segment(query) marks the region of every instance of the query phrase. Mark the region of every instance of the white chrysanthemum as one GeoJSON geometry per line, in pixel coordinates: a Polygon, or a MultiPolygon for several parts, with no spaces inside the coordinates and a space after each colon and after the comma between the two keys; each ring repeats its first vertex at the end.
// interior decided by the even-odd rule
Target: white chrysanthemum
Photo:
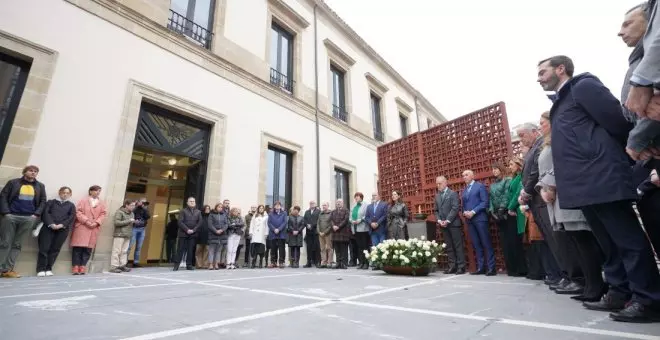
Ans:
{"type": "Polygon", "coordinates": [[[430,257],[431,255],[432,254],[428,251],[426,251],[425,254],[426,257],[430,257]]]}
{"type": "Polygon", "coordinates": [[[444,248],[446,248],[446,243],[442,243],[441,247],[444,248]]]}
{"type": "Polygon", "coordinates": [[[417,251],[413,251],[412,256],[413,257],[417,257],[417,253],[418,255],[417,251]]]}
{"type": "Polygon", "coordinates": [[[399,257],[399,255],[395,255],[397,254],[393,255],[393,259],[398,259],[399,257]]]}
{"type": "Polygon", "coordinates": [[[423,249],[428,251],[428,249],[429,251],[431,247],[427,244],[424,244],[423,248],[422,246],[423,249]]]}
{"type": "Polygon", "coordinates": [[[431,244],[435,245],[438,243],[434,240],[430,242],[432,243],[431,244]]]}
{"type": "Polygon", "coordinates": [[[426,238],[423,234],[421,237],[421,240],[426,240],[426,238]]]}
{"type": "Polygon", "coordinates": [[[411,262],[410,261],[408,258],[404,258],[403,261],[406,265],[407,264],[411,262]]]}
{"type": "Polygon", "coordinates": [[[432,262],[435,263],[437,263],[437,259],[434,257],[433,259],[432,257],[432,262]]]}

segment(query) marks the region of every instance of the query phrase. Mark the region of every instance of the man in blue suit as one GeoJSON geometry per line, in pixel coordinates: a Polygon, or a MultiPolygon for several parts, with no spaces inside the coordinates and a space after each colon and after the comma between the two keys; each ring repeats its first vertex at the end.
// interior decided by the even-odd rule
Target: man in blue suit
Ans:
{"type": "Polygon", "coordinates": [[[468,224],[468,232],[477,256],[477,267],[475,272],[469,273],[472,275],[483,275],[492,276],[496,275],[495,259],[494,250],[491,241],[489,231],[489,218],[487,213],[488,201],[488,195],[484,185],[474,180],[474,174],[472,170],[466,170],[461,174],[467,186],[462,194],[463,214],[468,224]],[[484,255],[486,255],[487,263],[487,270],[484,266],[484,255]]]}
{"type": "Polygon", "coordinates": [[[376,246],[385,240],[387,235],[387,227],[386,223],[387,217],[388,207],[386,202],[381,201],[378,193],[372,193],[372,203],[367,207],[367,211],[365,216],[365,220],[368,224],[370,228],[369,231],[371,239],[371,245],[376,246]]]}

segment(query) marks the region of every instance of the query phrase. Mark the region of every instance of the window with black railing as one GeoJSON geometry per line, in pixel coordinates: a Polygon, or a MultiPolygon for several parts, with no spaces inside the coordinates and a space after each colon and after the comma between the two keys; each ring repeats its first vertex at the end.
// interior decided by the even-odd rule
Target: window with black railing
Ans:
{"type": "Polygon", "coordinates": [[[370,104],[371,108],[373,129],[374,135],[375,140],[383,142],[384,140],[384,134],[382,129],[381,106],[381,100],[378,96],[371,92],[370,99],[370,104]]]}
{"type": "Polygon", "coordinates": [[[348,115],[345,109],[344,108],[333,104],[332,106],[333,112],[333,117],[340,120],[344,122],[347,122],[348,115]]]}
{"type": "Polygon", "coordinates": [[[168,22],[168,28],[187,37],[191,40],[207,49],[210,49],[213,36],[212,29],[215,5],[215,0],[171,0],[170,16],[168,22]]]}
{"type": "Polygon", "coordinates": [[[286,75],[271,67],[270,76],[270,80],[271,84],[276,86],[290,93],[293,93],[294,84],[295,82],[286,75]]]}

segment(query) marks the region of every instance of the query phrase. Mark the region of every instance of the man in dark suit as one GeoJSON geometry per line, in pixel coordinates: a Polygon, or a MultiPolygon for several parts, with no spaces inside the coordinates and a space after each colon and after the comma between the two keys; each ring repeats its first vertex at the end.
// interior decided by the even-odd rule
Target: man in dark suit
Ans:
{"type": "Polygon", "coordinates": [[[596,76],[588,73],[574,75],[574,64],[569,57],[559,55],[538,62],[538,81],[544,90],[556,92],[550,114],[552,125],[552,151],[557,189],[563,196],[559,204],[561,209],[581,209],[605,255],[604,273],[610,289],[600,302],[583,302],[584,307],[592,310],[611,311],[610,318],[625,322],[647,322],[660,321],[660,274],[654,260],[650,244],[640,224],[631,202],[638,198],[633,180],[630,159],[626,156],[625,146],[631,125],[625,120],[620,103],[596,76]]]}
{"type": "Polygon", "coordinates": [[[438,191],[435,198],[435,216],[442,231],[446,246],[449,264],[448,269],[443,273],[448,274],[464,274],[466,271],[462,225],[460,218],[458,218],[459,208],[459,203],[458,194],[447,187],[447,179],[443,176],[439,176],[436,180],[438,191]]]}
{"type": "Polygon", "coordinates": [[[365,216],[365,220],[370,227],[371,245],[376,246],[385,240],[387,235],[387,229],[386,222],[388,207],[386,202],[381,201],[378,193],[372,193],[372,203],[367,207],[367,211],[365,216]]]}
{"type": "Polygon", "coordinates": [[[320,210],[317,206],[316,201],[309,201],[309,209],[304,214],[303,220],[306,227],[305,240],[306,246],[307,262],[304,268],[310,268],[314,266],[320,267],[320,246],[318,228],[318,221],[320,210]]]}
{"type": "Polygon", "coordinates": [[[467,186],[462,194],[463,216],[467,219],[469,235],[477,256],[477,271],[470,273],[473,275],[483,275],[492,276],[496,275],[495,257],[489,230],[489,218],[487,213],[488,201],[488,195],[484,185],[474,180],[474,174],[472,170],[466,170],[461,174],[467,186]],[[484,265],[484,256],[486,256],[486,262],[487,270],[484,265]]]}

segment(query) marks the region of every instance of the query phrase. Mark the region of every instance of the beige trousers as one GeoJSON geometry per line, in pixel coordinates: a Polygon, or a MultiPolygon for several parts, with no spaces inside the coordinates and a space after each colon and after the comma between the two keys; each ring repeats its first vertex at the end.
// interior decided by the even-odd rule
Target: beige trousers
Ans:
{"type": "Polygon", "coordinates": [[[128,253],[130,242],[130,238],[113,237],[113,242],[111,256],[111,267],[116,268],[126,266],[128,258],[128,253]]]}
{"type": "Polygon", "coordinates": [[[332,235],[333,234],[329,233],[325,235],[319,235],[320,246],[321,252],[321,265],[326,265],[330,264],[333,260],[333,254],[332,235]]]}

